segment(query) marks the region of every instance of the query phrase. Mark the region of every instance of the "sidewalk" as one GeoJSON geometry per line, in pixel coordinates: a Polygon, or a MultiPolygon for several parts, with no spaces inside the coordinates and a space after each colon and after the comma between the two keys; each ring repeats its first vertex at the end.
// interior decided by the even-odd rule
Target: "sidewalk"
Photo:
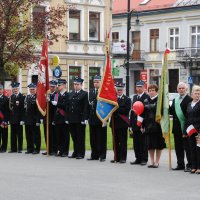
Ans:
{"type": "MultiPolygon", "coordinates": [[[[113,157],[113,152],[109,150],[106,162],[92,161],[55,157],[49,157],[41,155],[9,154],[8,153],[0,154],[0,199],[3,200],[84,200],[156,200],[195,200],[199,198],[200,175],[191,174],[180,171],[170,171],[168,168],[168,151],[164,150],[161,160],[159,169],[150,169],[145,166],[135,166],[128,164],[135,159],[133,151],[128,151],[128,160],[126,164],[113,164],[109,162],[113,157]]],[[[172,152],[173,166],[176,166],[174,152],[172,152]]],[[[90,153],[89,150],[86,154],[86,158],[90,158],[90,153]]]]}

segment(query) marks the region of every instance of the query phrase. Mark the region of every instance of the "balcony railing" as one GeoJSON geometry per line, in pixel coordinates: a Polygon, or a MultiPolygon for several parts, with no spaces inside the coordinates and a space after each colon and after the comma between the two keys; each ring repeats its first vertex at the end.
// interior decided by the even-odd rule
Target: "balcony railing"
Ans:
{"type": "Polygon", "coordinates": [[[192,59],[196,59],[199,60],[200,58],[200,47],[190,47],[188,48],[181,48],[176,50],[176,54],[177,60],[187,61],[188,60],[192,58],[192,59]]]}
{"type": "Polygon", "coordinates": [[[144,61],[145,59],[145,52],[141,50],[133,50],[132,53],[132,57],[131,57],[133,61],[144,61]]]}

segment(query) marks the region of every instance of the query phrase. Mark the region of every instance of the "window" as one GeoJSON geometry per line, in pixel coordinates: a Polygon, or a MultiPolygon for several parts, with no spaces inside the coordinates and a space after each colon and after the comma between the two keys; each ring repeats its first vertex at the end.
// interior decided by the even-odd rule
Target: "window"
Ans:
{"type": "Polygon", "coordinates": [[[92,89],[94,87],[93,84],[93,79],[95,75],[100,75],[100,68],[98,67],[90,67],[89,70],[89,89],[92,89]]]}
{"type": "Polygon", "coordinates": [[[169,41],[170,45],[170,49],[173,50],[180,48],[179,47],[179,28],[170,28],[169,31],[170,43],[169,41]]]}
{"type": "Polygon", "coordinates": [[[200,26],[192,26],[191,29],[191,48],[192,46],[191,53],[192,57],[196,56],[196,54],[199,54],[200,56],[200,26]]]}
{"type": "Polygon", "coordinates": [[[119,32],[112,32],[112,42],[119,42],[119,32]]]}
{"type": "Polygon", "coordinates": [[[134,50],[140,50],[140,31],[133,31],[132,34],[132,42],[134,46],[134,48],[133,46],[134,50]]]}
{"type": "Polygon", "coordinates": [[[32,13],[33,27],[32,26],[33,30],[33,33],[38,36],[42,36],[45,37],[46,33],[46,28],[45,24],[46,25],[45,21],[47,16],[46,17],[45,11],[45,7],[43,6],[35,6],[33,9],[32,13]]]}
{"type": "Polygon", "coordinates": [[[70,66],[69,69],[69,92],[71,92],[74,88],[73,82],[75,77],[77,77],[75,76],[81,77],[81,67],[70,66]]]}
{"type": "Polygon", "coordinates": [[[150,52],[158,52],[159,50],[159,29],[151,29],[150,32],[150,52]]]}
{"type": "Polygon", "coordinates": [[[69,13],[69,40],[80,40],[80,11],[74,10],[70,10],[69,13]]]}
{"type": "Polygon", "coordinates": [[[92,41],[100,41],[100,13],[93,12],[89,12],[89,40],[92,41]]]}

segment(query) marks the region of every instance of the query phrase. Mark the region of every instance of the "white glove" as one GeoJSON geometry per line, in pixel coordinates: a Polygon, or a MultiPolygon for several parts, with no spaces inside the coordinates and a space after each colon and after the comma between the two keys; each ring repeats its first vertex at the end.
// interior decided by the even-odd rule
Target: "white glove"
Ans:
{"type": "Polygon", "coordinates": [[[84,121],[86,125],[88,124],[88,120],[86,120],[84,121]]]}
{"type": "Polygon", "coordinates": [[[46,99],[49,103],[50,99],[50,97],[51,96],[47,95],[46,99]]]}
{"type": "Polygon", "coordinates": [[[36,126],[40,126],[40,123],[36,123],[36,126]]]}
{"type": "Polygon", "coordinates": [[[69,121],[65,121],[65,124],[69,124],[69,121]]]}
{"type": "Polygon", "coordinates": [[[43,124],[43,119],[40,119],[40,123],[43,124]]]}
{"type": "Polygon", "coordinates": [[[10,123],[8,120],[7,124],[9,125],[10,123]]]}
{"type": "Polygon", "coordinates": [[[20,121],[20,125],[24,125],[24,121],[20,121]]]}
{"type": "Polygon", "coordinates": [[[129,128],[129,132],[132,133],[133,133],[133,132],[132,128],[129,128]]]}
{"type": "Polygon", "coordinates": [[[106,127],[108,122],[106,122],[102,124],[102,127],[106,127]]]}
{"type": "Polygon", "coordinates": [[[56,106],[57,105],[57,101],[51,101],[52,105],[56,106]]]}
{"type": "Polygon", "coordinates": [[[81,121],[81,124],[84,125],[85,123],[85,121],[81,121]]]}
{"type": "Polygon", "coordinates": [[[55,125],[55,122],[53,120],[52,125],[55,125]]]}

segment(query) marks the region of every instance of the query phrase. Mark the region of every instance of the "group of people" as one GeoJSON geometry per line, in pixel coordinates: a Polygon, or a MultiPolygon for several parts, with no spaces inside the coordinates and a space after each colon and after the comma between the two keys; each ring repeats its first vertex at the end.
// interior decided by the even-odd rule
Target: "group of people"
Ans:
{"type": "MultiPolygon", "coordinates": [[[[107,123],[102,124],[96,113],[97,101],[97,97],[101,84],[101,77],[97,75],[93,79],[94,88],[87,92],[82,89],[82,85],[84,80],[78,77],[74,77],[74,90],[71,92],[67,92],[65,79],[54,80],[50,81],[50,90],[46,98],[48,102],[49,110],[49,122],[46,126],[46,119],[40,113],[36,102],[37,96],[36,85],[32,83],[28,85],[29,90],[29,94],[25,96],[19,92],[19,83],[12,83],[12,94],[9,98],[3,95],[3,85],[0,85],[0,122],[1,126],[0,131],[0,153],[7,152],[8,132],[8,125],[10,125],[11,146],[10,153],[22,153],[23,135],[23,125],[25,125],[25,131],[27,147],[25,154],[39,154],[41,143],[40,124],[42,123],[44,127],[45,142],[47,127],[49,130],[49,155],[81,159],[85,158],[85,137],[86,125],[89,124],[91,155],[87,160],[98,160],[102,162],[106,160],[107,142],[107,123]],[[73,153],[69,155],[70,134],[73,142],[73,153]]],[[[138,81],[135,86],[137,94],[135,94],[132,100],[124,94],[124,84],[116,83],[116,94],[119,107],[112,115],[109,123],[112,130],[113,140],[114,158],[110,163],[126,163],[127,157],[127,150],[128,128],[131,128],[133,139],[133,146],[136,160],[130,163],[133,165],[147,165],[148,157],[150,158],[148,168],[158,168],[162,150],[166,145],[163,136],[160,124],[155,121],[159,86],[153,84],[149,85],[147,93],[146,94],[143,81],[138,81]],[[143,102],[144,107],[144,111],[139,117],[130,107],[137,101],[143,102]]],[[[200,139],[199,135],[200,121],[199,113],[200,107],[200,86],[195,85],[192,89],[191,98],[187,93],[187,85],[182,82],[178,84],[177,89],[179,96],[174,99],[170,109],[170,113],[173,117],[173,131],[177,161],[177,167],[173,170],[184,170],[193,173],[200,174],[200,139]],[[186,153],[187,163],[185,164],[184,157],[186,153]]],[[[46,155],[47,151],[42,154],[46,155]]]]}

